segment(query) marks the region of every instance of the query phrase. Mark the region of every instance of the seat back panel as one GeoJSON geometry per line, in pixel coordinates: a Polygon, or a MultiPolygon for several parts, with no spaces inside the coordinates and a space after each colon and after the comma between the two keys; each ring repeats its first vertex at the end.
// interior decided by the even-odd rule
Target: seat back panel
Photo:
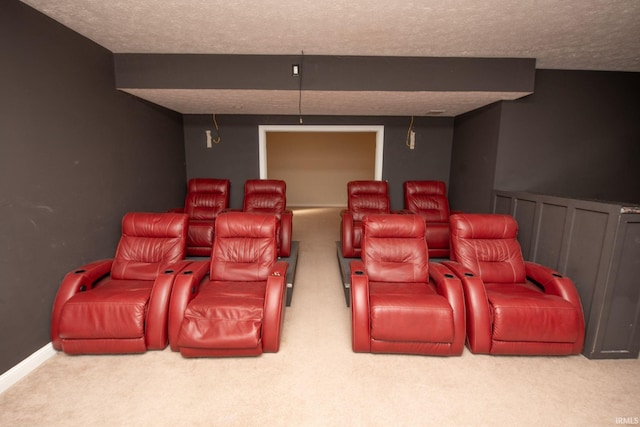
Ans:
{"type": "Polygon", "coordinates": [[[400,215],[389,214],[385,215],[368,215],[363,222],[362,260],[371,281],[401,282],[428,282],[428,253],[425,238],[425,225],[422,219],[413,215],[400,215]]]}
{"type": "Polygon", "coordinates": [[[117,248],[112,267],[111,274],[114,279],[147,280],[154,280],[161,271],[168,265],[184,259],[185,255],[187,226],[187,216],[183,214],[161,213],[129,213],[124,216],[122,223],[122,235],[117,248]]]}
{"type": "Polygon", "coordinates": [[[210,280],[224,281],[228,280],[237,281],[249,281],[266,280],[269,273],[277,258],[277,241],[276,237],[277,221],[275,215],[269,215],[239,212],[230,212],[221,215],[216,221],[216,230],[211,260],[210,280]]]}
{"type": "Polygon", "coordinates": [[[494,214],[471,214],[457,215],[453,214],[451,218],[451,228],[452,258],[482,278],[485,282],[502,283],[524,283],[526,279],[525,266],[520,246],[517,240],[517,223],[511,216],[494,214]]]}

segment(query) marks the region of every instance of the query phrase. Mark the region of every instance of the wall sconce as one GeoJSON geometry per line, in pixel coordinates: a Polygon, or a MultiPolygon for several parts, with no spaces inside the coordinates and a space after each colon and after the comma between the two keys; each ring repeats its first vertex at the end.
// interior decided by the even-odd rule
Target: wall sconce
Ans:
{"type": "Polygon", "coordinates": [[[208,148],[212,148],[213,143],[217,144],[221,142],[221,138],[219,134],[219,127],[214,113],[213,115],[213,122],[215,127],[216,135],[214,138],[212,135],[212,131],[210,130],[205,130],[206,138],[206,147],[208,148]]]}
{"type": "Polygon", "coordinates": [[[415,132],[413,127],[414,125],[414,118],[415,117],[411,116],[411,120],[407,133],[405,144],[412,150],[415,148],[415,132]]]}

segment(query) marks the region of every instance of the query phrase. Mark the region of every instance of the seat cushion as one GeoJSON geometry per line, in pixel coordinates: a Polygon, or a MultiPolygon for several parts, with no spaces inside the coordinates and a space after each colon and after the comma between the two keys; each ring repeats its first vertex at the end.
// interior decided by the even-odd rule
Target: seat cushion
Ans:
{"type": "Polygon", "coordinates": [[[106,279],[97,287],[88,291],[78,293],[68,300],[62,310],[60,321],[60,337],[64,339],[92,339],[135,338],[144,337],[147,306],[154,281],[122,280],[106,279]]]}
{"type": "Polygon", "coordinates": [[[537,342],[575,342],[578,338],[580,314],[576,308],[567,301],[558,296],[545,294],[534,285],[529,283],[513,284],[490,283],[485,285],[493,321],[493,339],[500,341],[537,342]]]}
{"type": "Polygon", "coordinates": [[[213,221],[189,221],[187,240],[187,246],[192,247],[212,247],[213,241],[215,222],[213,221]]]}
{"type": "Polygon", "coordinates": [[[425,231],[427,243],[429,249],[448,249],[449,247],[450,234],[449,229],[449,222],[441,223],[433,223],[427,222],[425,231]]]}
{"type": "Polygon", "coordinates": [[[433,285],[424,283],[405,283],[369,282],[370,302],[371,339],[375,340],[388,341],[451,343],[454,339],[454,333],[453,310],[445,298],[437,293],[433,285]]]}
{"type": "Polygon", "coordinates": [[[217,349],[228,349],[257,348],[261,343],[261,332],[266,282],[208,282],[202,285],[197,296],[188,304],[178,339],[178,346],[183,347],[217,349]]]}

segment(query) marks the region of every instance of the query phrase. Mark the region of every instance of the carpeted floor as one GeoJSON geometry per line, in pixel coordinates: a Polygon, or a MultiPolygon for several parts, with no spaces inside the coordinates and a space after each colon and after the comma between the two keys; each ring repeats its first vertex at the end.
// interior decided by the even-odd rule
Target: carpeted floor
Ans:
{"type": "Polygon", "coordinates": [[[301,242],[292,303],[286,312],[280,352],[253,358],[185,359],[169,350],[148,352],[142,355],[78,356],[56,355],[0,396],[0,426],[506,426],[611,426],[640,418],[640,360],[590,360],[582,356],[560,357],[502,357],[474,355],[465,350],[463,356],[450,358],[401,355],[356,354],[351,351],[350,312],[345,302],[337,259],[335,241],[339,239],[339,208],[295,209],[293,239],[301,242]]]}

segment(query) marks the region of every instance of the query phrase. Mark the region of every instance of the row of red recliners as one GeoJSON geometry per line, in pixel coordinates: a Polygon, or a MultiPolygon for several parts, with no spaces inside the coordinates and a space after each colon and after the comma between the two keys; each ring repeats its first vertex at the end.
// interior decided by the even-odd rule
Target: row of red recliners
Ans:
{"type": "Polygon", "coordinates": [[[209,260],[185,260],[189,215],[182,213],[129,213],[122,219],[122,234],[114,258],[92,262],[66,275],[57,292],[52,313],[51,336],[53,348],[72,354],[139,353],[151,349],[163,349],[169,343],[173,351],[179,351],[185,356],[257,355],[263,352],[278,352],[285,308],[286,290],[285,279],[288,263],[277,258],[277,241],[278,219],[275,214],[236,212],[222,212],[215,221],[215,236],[209,260]]]}
{"type": "MultiPolygon", "coordinates": [[[[351,241],[360,243],[357,254],[361,259],[350,262],[351,275],[352,347],[358,352],[401,353],[449,356],[462,354],[465,343],[473,353],[535,355],[564,355],[581,353],[584,340],[584,316],[579,296],[573,282],[552,269],[524,260],[517,239],[517,222],[509,215],[456,213],[446,217],[446,224],[447,260],[430,261],[429,232],[430,222],[418,213],[420,206],[433,206],[425,196],[415,196],[420,188],[430,187],[431,182],[405,182],[405,200],[413,209],[412,215],[405,211],[377,213],[376,208],[389,203],[383,199],[386,182],[350,182],[350,191],[357,189],[361,195],[350,207],[359,205],[357,215],[342,211],[343,222],[360,231],[360,236],[351,241]]],[[[438,197],[443,194],[444,183],[437,183],[438,197]]]]}
{"type": "MultiPolygon", "coordinates": [[[[188,215],[187,256],[206,257],[210,255],[214,237],[215,221],[219,214],[229,210],[229,197],[230,183],[229,179],[193,178],[188,181],[187,194],[184,207],[172,209],[171,212],[183,212],[188,215]]],[[[284,180],[262,179],[252,179],[245,181],[242,211],[268,213],[276,215],[278,219],[278,257],[289,257],[291,250],[292,222],[292,211],[287,209],[286,194],[286,184],[284,180]]]]}
{"type": "Polygon", "coordinates": [[[404,213],[420,215],[427,224],[426,236],[430,258],[449,258],[449,219],[450,213],[445,183],[441,181],[407,181],[403,183],[404,195],[404,209],[396,211],[391,210],[387,181],[360,180],[348,182],[347,187],[348,204],[347,208],[341,212],[341,243],[343,256],[347,258],[357,258],[361,256],[362,220],[365,215],[370,214],[404,213]]]}

